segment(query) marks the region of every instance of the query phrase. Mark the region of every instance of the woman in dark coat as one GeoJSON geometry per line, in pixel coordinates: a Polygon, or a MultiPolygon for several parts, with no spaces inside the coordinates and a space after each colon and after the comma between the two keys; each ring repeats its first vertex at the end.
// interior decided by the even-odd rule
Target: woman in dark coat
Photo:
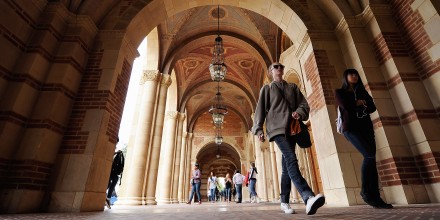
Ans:
{"type": "Polygon", "coordinates": [[[370,114],[376,111],[376,107],[371,96],[367,92],[360,78],[358,71],[354,69],[348,69],[344,71],[343,78],[343,86],[335,91],[336,101],[340,108],[342,115],[342,132],[345,137],[362,155],[364,159],[363,159],[361,171],[362,180],[361,195],[363,200],[368,204],[376,208],[388,209],[393,208],[393,206],[384,202],[380,196],[378,180],[378,174],[376,166],[376,146],[373,125],[370,116],[370,114]]]}

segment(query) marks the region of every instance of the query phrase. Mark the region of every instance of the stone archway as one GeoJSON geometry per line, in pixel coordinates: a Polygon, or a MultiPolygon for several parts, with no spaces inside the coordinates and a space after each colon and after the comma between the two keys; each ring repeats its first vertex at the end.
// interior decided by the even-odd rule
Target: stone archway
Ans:
{"type": "Polygon", "coordinates": [[[195,158],[197,162],[200,166],[200,170],[202,171],[202,180],[201,191],[202,199],[207,199],[206,195],[207,189],[207,180],[210,174],[210,172],[214,172],[217,177],[221,178],[225,177],[228,172],[232,179],[232,177],[236,169],[240,169],[242,163],[242,159],[239,152],[235,147],[227,143],[222,143],[221,145],[217,145],[213,142],[210,142],[202,146],[197,152],[193,152],[196,154],[195,158]]]}

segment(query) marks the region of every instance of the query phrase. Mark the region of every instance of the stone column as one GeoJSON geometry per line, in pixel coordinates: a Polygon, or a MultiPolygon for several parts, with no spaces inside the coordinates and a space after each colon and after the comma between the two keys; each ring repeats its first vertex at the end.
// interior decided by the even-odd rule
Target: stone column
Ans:
{"type": "Polygon", "coordinates": [[[175,146],[176,151],[175,152],[174,167],[172,185],[172,202],[174,203],[178,203],[178,197],[177,199],[178,193],[180,168],[181,164],[181,159],[182,143],[183,123],[186,117],[184,113],[179,113],[178,122],[177,133],[176,148],[175,146]]]}
{"type": "Polygon", "coordinates": [[[185,156],[187,151],[187,144],[186,146],[187,140],[187,134],[185,131],[182,136],[182,143],[180,157],[179,177],[178,182],[178,194],[177,199],[178,197],[178,202],[182,203],[186,202],[185,198],[184,197],[184,188],[185,172],[186,164],[188,160],[187,159],[185,156]]]}
{"type": "Polygon", "coordinates": [[[166,125],[164,129],[166,131],[165,136],[163,140],[163,147],[161,150],[158,179],[157,180],[158,183],[156,191],[157,193],[157,204],[168,204],[172,203],[171,195],[172,177],[172,170],[174,149],[175,145],[176,132],[176,126],[179,113],[175,111],[168,111],[165,117],[166,121],[166,125]]]}
{"type": "Polygon", "coordinates": [[[171,79],[169,74],[163,74],[162,77],[158,98],[157,105],[155,121],[155,126],[153,132],[153,136],[151,144],[151,151],[149,168],[147,173],[148,177],[147,181],[146,200],[147,205],[156,205],[156,190],[158,167],[159,163],[159,159],[161,148],[162,137],[165,109],[166,100],[168,87],[171,85],[171,79]]]}
{"type": "Polygon", "coordinates": [[[253,136],[255,145],[254,146],[256,159],[255,162],[256,167],[259,173],[257,178],[257,182],[256,187],[257,193],[262,201],[267,201],[267,196],[266,177],[264,168],[265,166],[264,158],[263,153],[265,146],[263,145],[267,144],[267,142],[263,143],[260,142],[256,136],[253,136]]]}
{"type": "Polygon", "coordinates": [[[156,70],[149,71],[145,69],[139,83],[143,86],[139,109],[139,116],[137,119],[137,126],[134,130],[136,136],[130,138],[134,138],[132,150],[127,157],[124,175],[123,176],[121,194],[117,204],[134,205],[142,205],[143,197],[143,187],[145,183],[145,176],[150,140],[151,129],[153,124],[153,116],[156,99],[156,94],[159,77],[159,72],[156,70]]]}
{"type": "Polygon", "coordinates": [[[192,162],[191,157],[192,153],[193,133],[188,133],[187,142],[187,149],[188,149],[186,153],[186,161],[185,174],[186,172],[184,184],[184,189],[183,189],[185,193],[184,197],[185,201],[189,198],[189,188],[190,190],[189,180],[191,176],[191,172],[193,164],[190,162],[192,162]]]}
{"type": "Polygon", "coordinates": [[[274,142],[270,142],[269,144],[270,154],[270,160],[273,186],[274,196],[275,197],[274,202],[277,202],[279,199],[280,192],[279,187],[280,187],[278,179],[278,173],[276,161],[276,154],[274,150],[274,142]]]}

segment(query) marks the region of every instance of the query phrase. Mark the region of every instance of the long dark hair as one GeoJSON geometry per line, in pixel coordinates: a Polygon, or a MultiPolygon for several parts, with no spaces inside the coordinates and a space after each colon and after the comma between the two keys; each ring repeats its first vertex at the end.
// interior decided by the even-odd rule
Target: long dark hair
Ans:
{"type": "Polygon", "coordinates": [[[346,69],[343,74],[343,80],[342,78],[343,83],[341,88],[347,90],[350,88],[350,84],[347,79],[348,75],[351,74],[356,74],[358,76],[358,80],[354,88],[358,90],[361,89],[361,90],[365,90],[365,88],[358,72],[356,69],[346,69]]]}

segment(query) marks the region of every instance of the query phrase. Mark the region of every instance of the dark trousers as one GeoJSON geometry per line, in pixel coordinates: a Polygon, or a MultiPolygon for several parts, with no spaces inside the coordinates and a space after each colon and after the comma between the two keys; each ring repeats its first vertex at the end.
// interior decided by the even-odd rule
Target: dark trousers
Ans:
{"type": "Polygon", "coordinates": [[[344,131],[343,133],[345,137],[349,142],[353,144],[356,149],[361,153],[364,159],[363,160],[361,170],[361,176],[362,180],[361,193],[362,197],[369,199],[376,199],[380,197],[379,188],[378,178],[378,174],[376,166],[376,145],[375,140],[374,133],[370,132],[344,131]]]}
{"type": "Polygon", "coordinates": [[[196,183],[192,184],[191,192],[190,193],[189,202],[192,202],[194,194],[195,192],[197,195],[198,201],[202,201],[201,200],[200,190],[201,182],[196,183]]]}
{"type": "Polygon", "coordinates": [[[115,189],[115,187],[119,179],[119,176],[115,174],[110,174],[110,175],[107,191],[107,198],[109,198],[110,199],[115,189]]]}
{"type": "Polygon", "coordinates": [[[235,187],[238,199],[237,203],[238,202],[241,203],[242,201],[242,184],[236,184],[235,187]]]}
{"type": "Polygon", "coordinates": [[[314,196],[313,192],[306,181],[301,174],[299,169],[297,157],[295,153],[296,140],[294,136],[276,135],[274,139],[283,156],[282,159],[281,189],[280,195],[281,203],[289,203],[291,188],[291,182],[293,182],[295,186],[302,198],[305,204],[307,201],[310,196],[314,196]]]}

